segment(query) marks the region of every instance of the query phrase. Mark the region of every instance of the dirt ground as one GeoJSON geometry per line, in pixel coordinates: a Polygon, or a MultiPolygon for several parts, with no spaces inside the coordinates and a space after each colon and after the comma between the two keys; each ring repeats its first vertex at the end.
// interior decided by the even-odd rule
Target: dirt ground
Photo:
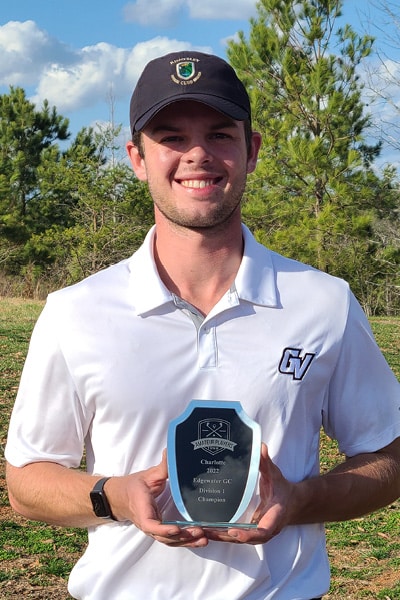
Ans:
{"type": "MultiPolygon", "coordinates": [[[[46,585],[41,585],[36,582],[32,583],[32,578],[36,579],[36,573],[39,566],[39,558],[34,555],[17,559],[1,561],[1,570],[4,572],[17,573],[18,576],[5,581],[0,581],[0,600],[21,600],[26,598],[30,599],[45,600],[66,600],[71,598],[67,590],[67,581],[61,577],[52,576],[46,575],[46,585]]],[[[2,506],[0,509],[0,522],[10,520],[23,525],[27,524],[25,519],[19,517],[11,510],[9,506],[2,506]]],[[[70,562],[73,555],[69,554],[65,558],[70,562]]],[[[75,560],[79,558],[78,552],[75,557],[75,560]]]]}
{"type": "MultiPolygon", "coordinates": [[[[67,581],[61,577],[46,575],[46,585],[37,584],[36,575],[39,564],[39,557],[34,555],[10,561],[2,560],[1,565],[2,571],[18,572],[18,576],[7,581],[0,582],[0,600],[34,599],[39,600],[67,600],[71,598],[67,590],[67,581]]],[[[360,596],[372,599],[376,597],[383,589],[393,587],[399,582],[400,576],[397,569],[392,571],[386,570],[368,581],[357,577],[353,579],[336,577],[336,586],[339,590],[326,595],[323,600],[358,600],[360,596]],[[367,591],[368,595],[364,596],[367,591]]],[[[347,569],[360,563],[360,551],[356,548],[352,551],[347,548],[345,552],[330,552],[331,563],[337,568],[347,569]]],[[[12,520],[20,524],[26,524],[25,520],[19,517],[7,506],[1,506],[0,511],[0,521],[12,520]]],[[[68,561],[76,561],[79,557],[79,552],[74,555],[70,553],[64,557],[68,561]]],[[[386,596],[385,600],[399,600],[398,598],[386,596]]],[[[364,561],[362,567],[364,571],[366,566],[364,561]]],[[[58,557],[63,558],[62,554],[58,553],[58,557]]]]}

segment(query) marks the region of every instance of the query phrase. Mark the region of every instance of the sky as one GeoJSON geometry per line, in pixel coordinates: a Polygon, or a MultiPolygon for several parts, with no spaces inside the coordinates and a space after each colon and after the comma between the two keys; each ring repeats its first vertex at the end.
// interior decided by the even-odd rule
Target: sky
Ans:
{"type": "MultiPolygon", "coordinates": [[[[84,126],[110,121],[112,112],[114,123],[123,125],[123,132],[127,140],[129,133],[129,100],[136,81],[146,63],[157,56],[182,49],[210,52],[225,58],[226,42],[240,31],[249,33],[249,19],[256,14],[256,0],[7,0],[2,0],[0,8],[0,94],[8,93],[10,85],[24,88],[29,99],[40,107],[45,97],[58,113],[69,119],[71,132],[73,136],[84,126]]],[[[383,17],[376,7],[377,0],[343,0],[343,21],[351,24],[358,33],[364,33],[374,27],[373,33],[381,44],[387,43],[387,30],[379,27],[383,17]]],[[[400,163],[398,157],[386,150],[385,159],[400,163]]],[[[392,47],[388,53],[397,54],[392,47]]]]}

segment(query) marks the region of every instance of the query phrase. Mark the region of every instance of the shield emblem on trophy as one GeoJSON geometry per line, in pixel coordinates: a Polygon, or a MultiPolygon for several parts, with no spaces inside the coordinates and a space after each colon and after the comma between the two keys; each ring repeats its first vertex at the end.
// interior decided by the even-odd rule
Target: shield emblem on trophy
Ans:
{"type": "Polygon", "coordinates": [[[231,422],[220,418],[208,418],[198,422],[198,433],[199,439],[191,443],[197,448],[201,447],[206,452],[213,456],[222,452],[227,448],[233,449],[236,443],[230,441],[231,422]]]}
{"type": "Polygon", "coordinates": [[[211,527],[253,527],[253,524],[237,522],[248,506],[254,493],[258,478],[261,441],[260,426],[249,418],[239,402],[192,400],[181,416],[171,422],[169,428],[167,450],[170,486],[173,499],[184,520],[176,523],[183,525],[198,524],[211,527]]]}

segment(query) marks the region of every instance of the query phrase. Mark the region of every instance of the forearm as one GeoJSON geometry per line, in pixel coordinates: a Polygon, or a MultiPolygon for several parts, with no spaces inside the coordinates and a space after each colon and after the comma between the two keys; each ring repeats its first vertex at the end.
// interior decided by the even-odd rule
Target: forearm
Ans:
{"type": "Polygon", "coordinates": [[[221,533],[217,531],[208,535],[210,539],[254,544],[265,543],[278,534],[287,526],[349,520],[371,512],[391,503],[400,496],[400,437],[396,441],[375,453],[358,455],[349,459],[326,474],[295,483],[288,481],[268,456],[267,449],[263,445],[260,466],[260,503],[253,516],[253,521],[258,523],[258,529],[240,529],[221,533]]]}
{"type": "Polygon", "coordinates": [[[14,510],[28,519],[42,521],[56,525],[71,527],[87,527],[101,524],[105,520],[95,516],[90,499],[90,491],[100,476],[92,476],[80,471],[66,468],[58,464],[47,462],[31,463],[20,468],[7,465],[7,480],[10,503],[14,510]]]}
{"type": "MultiPolygon", "coordinates": [[[[42,462],[33,463],[19,469],[7,464],[7,478],[10,502],[15,511],[29,519],[43,521],[55,525],[71,527],[85,527],[96,526],[110,521],[94,516],[89,493],[100,476],[91,476],[83,472],[66,468],[58,464],[42,462]]],[[[120,477],[111,477],[104,487],[113,515],[120,521],[130,522],[157,541],[174,546],[201,547],[208,545],[208,540],[201,528],[197,527],[180,530],[179,526],[162,524],[156,500],[165,487],[167,476],[167,465],[165,452],[160,464],[140,472],[120,477]]]]}
{"type": "Polygon", "coordinates": [[[293,512],[290,518],[290,524],[300,524],[347,520],[367,514],[389,504],[400,496],[400,439],[379,452],[368,454],[361,454],[342,463],[328,473],[318,477],[303,481],[295,485],[294,492],[293,512]]]}

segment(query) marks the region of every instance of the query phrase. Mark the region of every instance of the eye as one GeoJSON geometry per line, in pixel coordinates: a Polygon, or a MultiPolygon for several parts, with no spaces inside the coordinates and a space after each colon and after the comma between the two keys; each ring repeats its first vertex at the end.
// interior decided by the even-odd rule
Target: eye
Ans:
{"type": "Polygon", "coordinates": [[[174,143],[181,142],[183,138],[181,136],[177,135],[170,135],[163,137],[160,141],[160,143],[166,144],[170,144],[174,143]]]}
{"type": "Polygon", "coordinates": [[[212,139],[221,140],[231,140],[232,138],[233,137],[229,134],[225,132],[216,132],[212,134],[211,134],[210,138],[212,139]]]}

